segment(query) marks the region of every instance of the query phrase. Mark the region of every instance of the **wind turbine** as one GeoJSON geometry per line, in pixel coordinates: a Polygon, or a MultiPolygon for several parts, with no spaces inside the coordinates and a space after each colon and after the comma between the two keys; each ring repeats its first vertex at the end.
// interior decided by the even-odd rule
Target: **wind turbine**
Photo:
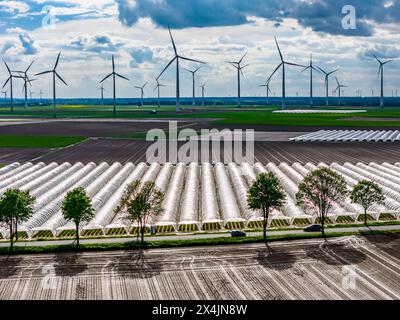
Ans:
{"type": "Polygon", "coordinates": [[[4,91],[2,91],[2,94],[4,94],[4,98],[6,101],[7,97],[8,90],[4,91]]]}
{"type": "Polygon", "coordinates": [[[310,107],[313,107],[314,103],[313,90],[313,72],[314,70],[319,72],[319,70],[314,67],[313,64],[313,58],[312,53],[310,59],[310,64],[301,72],[303,72],[309,69],[310,71],[310,107]]]}
{"type": "Polygon", "coordinates": [[[193,70],[185,69],[187,71],[191,73],[192,75],[193,94],[193,98],[192,105],[195,106],[196,104],[196,100],[195,83],[195,76],[197,72],[202,68],[200,67],[196,68],[198,69],[193,70]]]}
{"type": "Polygon", "coordinates": [[[34,93],[33,91],[29,90],[30,100],[32,100],[32,97],[34,93]]]}
{"type": "Polygon", "coordinates": [[[104,78],[100,83],[101,84],[106,80],[112,76],[113,78],[113,115],[117,114],[116,113],[116,76],[122,79],[129,81],[129,79],[115,72],[115,64],[114,55],[112,55],[112,68],[113,72],[104,78]]]}
{"type": "Polygon", "coordinates": [[[39,97],[40,95],[40,100],[42,100],[43,92],[40,88],[39,97]]]}
{"type": "Polygon", "coordinates": [[[157,84],[154,90],[154,91],[157,90],[157,98],[158,108],[160,108],[160,89],[161,87],[165,87],[165,85],[161,84],[160,84],[158,79],[156,79],[157,84]]]}
{"type": "Polygon", "coordinates": [[[13,71],[17,73],[23,78],[24,82],[23,90],[25,98],[25,102],[24,104],[26,110],[28,103],[28,82],[30,86],[31,84],[31,82],[36,80],[33,80],[29,79],[28,74],[28,72],[32,66],[34,62],[33,60],[31,63],[25,71],[13,71]]]}
{"type": "Polygon", "coordinates": [[[144,89],[147,85],[148,83],[147,81],[143,86],[139,87],[141,86],[135,86],[135,88],[139,89],[141,92],[141,107],[145,106],[144,105],[144,89]]]}
{"type": "Polygon", "coordinates": [[[375,58],[378,62],[380,66],[379,68],[378,75],[378,80],[380,75],[381,81],[381,90],[380,103],[380,107],[383,108],[384,106],[384,65],[385,65],[395,60],[390,60],[383,62],[382,60],[378,59],[376,55],[374,55],[375,58]]]}
{"type": "Polygon", "coordinates": [[[241,105],[241,75],[244,76],[243,72],[243,69],[249,66],[250,65],[241,66],[243,65],[241,65],[244,59],[247,55],[247,53],[245,53],[243,57],[237,62],[226,62],[232,65],[233,67],[237,69],[238,85],[238,106],[240,109],[241,105]]]}
{"type": "Polygon", "coordinates": [[[329,78],[330,76],[338,71],[339,71],[339,69],[333,70],[335,71],[327,72],[322,69],[323,68],[317,67],[325,76],[325,80],[324,84],[326,91],[326,106],[329,106],[329,78]]]}
{"type": "Polygon", "coordinates": [[[282,67],[282,108],[283,110],[286,106],[286,76],[285,69],[286,65],[296,66],[301,67],[305,67],[305,66],[285,61],[284,59],[276,37],[275,38],[275,42],[280,56],[281,62],[271,75],[268,81],[272,78],[275,73],[282,67]]]}
{"type": "Polygon", "coordinates": [[[205,91],[206,83],[205,83],[199,87],[202,89],[202,106],[205,107],[205,91]]]}
{"type": "Polygon", "coordinates": [[[11,108],[11,112],[15,111],[14,110],[14,106],[13,91],[13,79],[16,78],[22,78],[21,76],[13,74],[13,73],[10,69],[6,62],[3,60],[9,74],[9,78],[6,81],[2,88],[3,89],[5,88],[8,83],[10,83],[10,96],[11,108]]]}
{"type": "Polygon", "coordinates": [[[345,85],[340,84],[340,83],[337,77],[335,77],[336,83],[337,83],[337,87],[335,91],[334,92],[334,93],[338,92],[339,101],[339,105],[341,105],[341,92],[342,88],[346,88],[349,86],[345,85]]]}
{"type": "Polygon", "coordinates": [[[272,95],[272,92],[270,88],[270,81],[267,81],[267,83],[263,85],[258,86],[261,87],[265,87],[266,89],[266,103],[269,104],[269,96],[270,92],[272,95]]]}
{"type": "Polygon", "coordinates": [[[200,61],[184,57],[179,55],[170,28],[169,29],[168,27],[170,36],[174,51],[175,57],[170,61],[157,78],[158,81],[163,74],[176,59],[176,112],[180,112],[181,111],[180,98],[180,75],[179,70],[180,72],[179,63],[180,59],[199,63],[204,64],[206,63],[200,61]]]}
{"type": "Polygon", "coordinates": [[[54,68],[51,70],[42,72],[35,75],[36,76],[52,73],[53,77],[53,118],[56,118],[56,77],[64,84],[67,86],[69,86],[57,72],[57,68],[59,63],[61,52],[58,55],[54,68]]]}
{"type": "Polygon", "coordinates": [[[103,84],[99,89],[101,92],[101,104],[104,105],[104,93],[105,89],[103,84]]]}

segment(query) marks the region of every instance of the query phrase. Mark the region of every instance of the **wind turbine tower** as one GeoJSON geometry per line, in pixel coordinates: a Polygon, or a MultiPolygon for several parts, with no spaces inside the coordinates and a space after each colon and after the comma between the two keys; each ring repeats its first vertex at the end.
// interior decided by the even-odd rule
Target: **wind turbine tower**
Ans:
{"type": "Polygon", "coordinates": [[[14,74],[10,69],[6,62],[4,60],[4,63],[6,67],[9,74],[9,77],[4,84],[2,88],[3,89],[5,88],[8,83],[10,83],[10,104],[11,112],[15,111],[14,110],[14,106],[13,89],[13,79],[18,78],[23,79],[21,76],[17,75],[14,74]]]}
{"type": "Polygon", "coordinates": [[[237,77],[238,93],[238,97],[237,102],[239,109],[241,106],[241,76],[244,76],[243,71],[243,69],[249,66],[249,65],[242,66],[242,63],[244,59],[247,55],[247,53],[244,54],[244,55],[239,61],[235,62],[226,62],[232,65],[236,70],[237,68],[237,77]]]}
{"type": "Polygon", "coordinates": [[[101,105],[104,105],[104,93],[105,89],[103,84],[99,89],[101,92],[101,105]]]}
{"type": "Polygon", "coordinates": [[[53,77],[53,118],[56,118],[56,76],[64,85],[69,86],[57,72],[57,68],[59,63],[61,52],[58,55],[54,68],[51,70],[42,72],[35,75],[36,76],[52,73],[53,77]]]}
{"type": "Polygon", "coordinates": [[[310,92],[309,90],[310,96],[310,107],[313,107],[314,105],[313,87],[313,71],[315,71],[319,72],[319,70],[314,67],[313,64],[313,57],[311,53],[310,61],[309,65],[301,72],[303,72],[307,70],[310,70],[310,92]]]}
{"type": "Polygon", "coordinates": [[[148,83],[146,82],[143,86],[139,87],[141,86],[135,86],[135,88],[140,90],[141,92],[141,99],[140,104],[141,102],[141,107],[145,106],[144,105],[144,89],[147,85],[148,83]]]}
{"type": "Polygon", "coordinates": [[[205,91],[206,83],[205,83],[199,87],[202,89],[202,107],[205,107],[205,91]]]}
{"type": "Polygon", "coordinates": [[[334,93],[338,92],[339,101],[339,105],[343,104],[341,102],[341,98],[342,88],[346,88],[349,86],[345,85],[342,85],[339,81],[337,77],[335,77],[336,83],[337,83],[337,87],[335,91],[334,92],[334,93]]]}
{"type": "Polygon", "coordinates": [[[112,73],[107,76],[102,80],[100,81],[100,85],[101,84],[106,80],[111,77],[113,78],[113,115],[116,115],[116,77],[129,81],[129,79],[115,72],[115,63],[114,54],[112,57],[112,73]]]}
{"type": "Polygon", "coordinates": [[[380,75],[381,85],[380,103],[380,107],[383,108],[384,106],[384,66],[389,63],[395,60],[391,60],[383,61],[380,59],[375,55],[374,56],[375,58],[378,62],[379,64],[378,79],[380,75]]]}
{"type": "Polygon", "coordinates": [[[183,110],[181,110],[180,95],[180,65],[179,63],[181,59],[184,60],[198,63],[202,64],[206,64],[205,63],[200,61],[189,58],[184,57],[178,54],[178,51],[174,40],[170,28],[168,28],[175,55],[173,59],[170,61],[157,78],[158,81],[160,78],[164,73],[170,66],[172,63],[176,61],[176,112],[179,112],[183,110]]]}
{"type": "Polygon", "coordinates": [[[333,70],[335,71],[327,72],[320,67],[316,67],[325,75],[325,80],[324,84],[326,91],[326,106],[329,106],[329,78],[330,76],[338,71],[339,71],[339,69],[333,70]]]}
{"type": "Polygon", "coordinates": [[[158,79],[156,79],[156,82],[157,84],[154,90],[154,91],[157,90],[157,99],[158,107],[159,109],[161,105],[160,102],[160,89],[161,87],[165,87],[165,85],[161,84],[160,83],[158,79]]]}
{"type": "Polygon", "coordinates": [[[24,82],[23,91],[24,91],[25,101],[24,105],[26,110],[28,103],[28,82],[30,86],[31,84],[31,82],[36,80],[33,80],[29,79],[28,74],[28,72],[32,66],[34,62],[33,60],[31,63],[25,71],[13,71],[17,73],[23,78],[24,82]]]}
{"type": "Polygon", "coordinates": [[[272,95],[272,92],[270,88],[270,81],[267,81],[267,83],[263,85],[260,85],[260,87],[265,87],[266,89],[266,103],[269,104],[269,96],[270,92],[272,95]]]}
{"type": "Polygon", "coordinates": [[[285,61],[277,40],[275,36],[275,42],[280,56],[281,62],[271,75],[268,81],[270,81],[274,74],[282,67],[282,109],[286,108],[286,74],[285,69],[286,65],[296,66],[301,67],[306,67],[306,66],[293,63],[285,61]]]}
{"type": "Polygon", "coordinates": [[[195,78],[196,74],[201,68],[202,67],[198,67],[198,68],[194,70],[184,69],[187,71],[191,73],[192,75],[192,93],[193,95],[192,106],[195,106],[196,104],[196,100],[195,83],[195,78]]]}

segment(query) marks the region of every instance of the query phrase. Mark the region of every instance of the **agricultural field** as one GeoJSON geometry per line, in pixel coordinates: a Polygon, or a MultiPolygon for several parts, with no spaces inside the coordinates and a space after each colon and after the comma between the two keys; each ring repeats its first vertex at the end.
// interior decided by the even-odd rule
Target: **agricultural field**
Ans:
{"type": "MultiPolygon", "coordinates": [[[[247,205],[247,194],[249,187],[259,173],[272,172],[279,178],[287,196],[285,204],[281,210],[273,212],[269,223],[271,227],[305,226],[319,221],[314,212],[306,211],[296,205],[295,201],[298,185],[307,174],[318,167],[312,163],[287,165],[285,162],[278,165],[271,163],[264,165],[258,163],[253,166],[246,162],[239,166],[233,163],[226,165],[219,163],[215,165],[193,163],[186,165],[181,163],[175,166],[171,164],[160,165],[156,163],[149,166],[144,163],[137,164],[129,163],[123,165],[119,163],[108,164],[56,163],[46,164],[41,162],[36,164],[30,163],[21,164],[15,163],[0,169],[0,195],[10,188],[18,188],[29,191],[36,199],[33,216],[18,227],[20,239],[57,238],[72,237],[75,233],[75,226],[64,219],[61,210],[61,204],[67,192],[78,187],[83,187],[91,198],[96,215],[92,220],[81,224],[80,232],[82,236],[118,236],[138,233],[138,225],[132,224],[125,214],[115,214],[115,210],[127,185],[132,182],[138,180],[142,182],[153,181],[165,195],[162,214],[148,223],[148,227],[155,226],[159,233],[214,231],[238,229],[257,229],[261,227],[263,219],[260,212],[249,209],[247,205]]],[[[342,165],[335,163],[331,164],[330,168],[341,174],[351,189],[360,180],[371,179],[381,186],[386,198],[383,204],[370,207],[367,218],[371,221],[395,221],[399,219],[400,207],[400,163],[391,164],[387,163],[353,164],[348,162],[342,165]]],[[[347,199],[340,203],[335,203],[326,222],[347,224],[363,221],[363,208],[347,199]]],[[[8,234],[6,229],[0,229],[3,238],[7,238],[8,234]]]]}
{"type": "MultiPolygon", "coordinates": [[[[167,118],[182,119],[202,119],[206,118],[217,119],[216,124],[227,125],[257,125],[290,126],[343,127],[400,127],[400,108],[392,107],[384,109],[372,108],[348,107],[343,109],[366,110],[369,112],[352,115],[338,114],[288,114],[272,113],[279,108],[265,107],[253,107],[235,108],[227,106],[225,107],[207,107],[203,108],[199,107],[183,107],[184,111],[181,113],[176,113],[174,107],[162,107],[159,109],[154,106],[149,106],[145,108],[141,108],[125,106],[119,106],[117,116],[112,116],[112,107],[108,106],[60,106],[58,109],[58,118],[108,118],[163,119],[167,118]],[[159,112],[155,115],[149,113],[153,109],[159,112]]],[[[0,108],[0,116],[17,117],[52,118],[52,110],[49,108],[42,108],[18,109],[12,114],[8,109],[0,108]]],[[[329,110],[329,108],[320,108],[325,109],[329,110]]]]}
{"type": "Polygon", "coordinates": [[[271,250],[267,249],[264,244],[255,244],[164,249],[118,251],[108,252],[67,253],[39,255],[0,256],[0,299],[39,300],[43,299],[60,300],[121,300],[126,299],[143,300],[148,299],[175,300],[208,299],[229,300],[356,300],[398,299],[400,294],[399,260],[400,244],[398,235],[369,235],[371,236],[330,239],[328,245],[322,240],[306,240],[270,243],[271,250]],[[351,267],[357,275],[356,281],[352,287],[343,282],[343,271],[351,267]],[[51,278],[43,271],[45,266],[52,266],[51,278]]]}

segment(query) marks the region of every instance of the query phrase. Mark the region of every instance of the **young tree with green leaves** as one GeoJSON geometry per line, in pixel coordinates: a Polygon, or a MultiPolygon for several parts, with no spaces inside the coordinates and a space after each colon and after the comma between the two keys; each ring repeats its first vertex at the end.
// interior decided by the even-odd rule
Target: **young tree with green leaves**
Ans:
{"type": "Polygon", "coordinates": [[[267,239],[266,234],[269,216],[271,209],[281,209],[285,202],[286,195],[282,186],[279,180],[275,174],[271,173],[261,173],[257,178],[257,179],[250,188],[248,193],[247,200],[249,208],[256,210],[261,210],[263,214],[263,234],[264,240],[266,243],[267,239]]]}
{"type": "Polygon", "coordinates": [[[62,204],[62,210],[63,216],[67,221],[71,221],[75,224],[76,228],[76,243],[77,249],[79,246],[80,236],[79,227],[82,221],[90,221],[95,216],[95,212],[92,206],[91,199],[87,195],[84,188],[77,188],[69,192],[68,192],[62,204]]]}
{"type": "Polygon", "coordinates": [[[325,222],[328,214],[334,203],[344,200],[348,193],[345,179],[339,174],[326,167],[324,167],[309,173],[299,185],[299,190],[296,195],[297,205],[301,206],[301,207],[315,211],[318,217],[320,217],[322,228],[322,234],[325,239],[325,222]]]}
{"type": "Polygon", "coordinates": [[[0,198],[0,223],[4,224],[8,227],[9,231],[10,245],[10,249],[12,252],[14,245],[14,238],[18,239],[17,235],[18,231],[18,224],[27,221],[33,214],[33,210],[35,198],[30,195],[29,191],[23,191],[16,189],[8,189],[0,198]]]}
{"type": "Polygon", "coordinates": [[[159,190],[154,182],[149,181],[143,184],[139,181],[135,181],[128,185],[121,199],[119,206],[116,208],[115,213],[117,214],[122,212],[127,213],[129,220],[133,223],[138,223],[141,236],[141,242],[144,242],[144,237],[145,229],[150,218],[157,218],[163,211],[162,204],[165,194],[160,190],[159,190]]]}
{"type": "Polygon", "coordinates": [[[382,189],[379,185],[372,181],[366,180],[359,181],[357,185],[355,185],[350,195],[351,202],[361,205],[364,209],[364,222],[366,227],[368,227],[367,210],[374,204],[382,204],[385,199],[382,189]]]}

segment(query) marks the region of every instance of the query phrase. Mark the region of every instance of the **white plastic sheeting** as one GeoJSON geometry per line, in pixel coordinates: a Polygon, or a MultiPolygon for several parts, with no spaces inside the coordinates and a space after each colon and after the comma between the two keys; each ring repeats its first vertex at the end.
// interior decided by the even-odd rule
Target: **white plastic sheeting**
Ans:
{"type": "MultiPolygon", "coordinates": [[[[28,237],[72,236],[74,231],[74,226],[63,219],[60,207],[67,192],[77,187],[83,187],[92,199],[95,215],[92,221],[82,223],[80,231],[84,236],[107,234],[125,234],[134,230],[138,226],[132,225],[123,213],[116,216],[114,211],[127,185],[135,180],[140,180],[142,185],[147,181],[154,181],[158,188],[165,192],[164,211],[155,221],[149,221],[148,226],[156,226],[159,232],[206,230],[217,230],[223,228],[259,227],[259,223],[262,219],[262,213],[248,209],[247,196],[249,188],[259,174],[271,171],[279,177],[288,199],[281,210],[275,210],[271,213],[269,223],[274,226],[289,225],[303,225],[316,220],[315,213],[307,212],[296,206],[295,196],[298,190],[298,185],[309,172],[320,167],[329,167],[342,175],[350,189],[361,180],[369,179],[379,184],[384,192],[385,198],[383,205],[374,204],[367,213],[375,219],[382,217],[398,218],[400,211],[400,163],[371,163],[317,164],[309,163],[305,164],[295,163],[291,165],[284,163],[277,165],[270,163],[265,166],[260,163],[253,165],[246,163],[225,165],[219,162],[214,166],[208,163],[201,165],[196,163],[172,165],[168,163],[164,165],[154,164],[148,166],[143,163],[136,165],[130,163],[123,165],[116,163],[109,165],[105,163],[98,165],[91,163],[86,165],[65,163],[58,165],[54,163],[22,164],[14,163],[0,170],[4,190],[11,187],[29,190],[36,199],[34,214],[31,219],[19,226],[19,230],[28,237]]],[[[344,222],[356,220],[363,211],[361,207],[352,203],[347,199],[334,205],[329,217],[334,221],[344,222]]],[[[1,229],[1,234],[7,237],[7,230],[1,229]]]]}
{"type": "Polygon", "coordinates": [[[400,130],[378,131],[354,130],[322,130],[320,131],[311,133],[303,135],[290,139],[291,141],[302,142],[315,142],[319,141],[328,142],[338,141],[347,142],[396,142],[400,141],[400,130]]]}
{"type": "Polygon", "coordinates": [[[204,163],[201,168],[202,180],[201,179],[202,198],[201,215],[202,219],[203,229],[211,229],[213,225],[214,227],[221,230],[223,221],[222,221],[219,213],[216,190],[214,174],[212,165],[209,163],[204,163]]]}
{"type": "Polygon", "coordinates": [[[245,224],[246,220],[242,218],[241,212],[238,206],[232,186],[226,171],[225,165],[221,163],[217,163],[215,166],[215,173],[216,183],[218,190],[222,214],[225,226],[234,225],[241,226],[245,224]]]}
{"type": "Polygon", "coordinates": [[[162,204],[164,211],[158,219],[156,224],[161,230],[164,226],[167,231],[169,227],[176,229],[177,221],[177,217],[179,210],[181,197],[184,184],[186,168],[184,164],[180,163],[175,166],[174,171],[170,179],[169,185],[166,191],[164,200],[162,204]]]}
{"type": "Polygon", "coordinates": [[[192,231],[200,229],[199,214],[199,165],[196,163],[192,163],[188,166],[187,171],[186,180],[182,203],[180,211],[179,225],[179,230],[184,231],[192,231]]]}

